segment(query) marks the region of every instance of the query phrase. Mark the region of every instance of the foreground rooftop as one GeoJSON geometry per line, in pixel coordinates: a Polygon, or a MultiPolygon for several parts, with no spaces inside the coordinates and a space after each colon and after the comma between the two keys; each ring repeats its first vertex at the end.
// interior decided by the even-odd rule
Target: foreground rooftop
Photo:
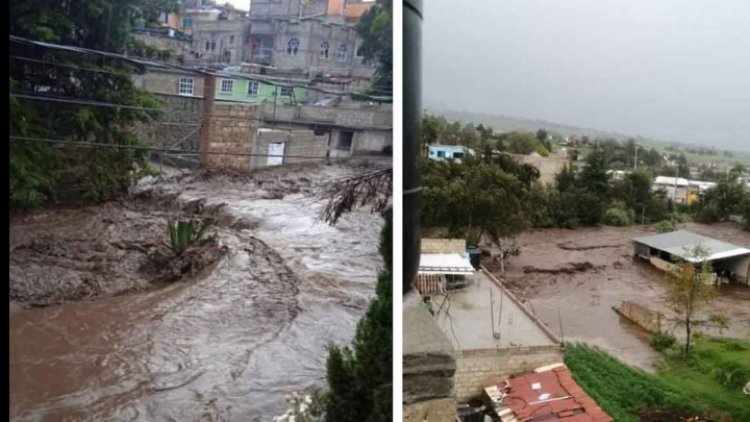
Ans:
{"type": "Polygon", "coordinates": [[[437,324],[451,342],[454,349],[459,351],[518,347],[555,345],[560,343],[538,320],[527,313],[510,293],[483,271],[477,271],[467,287],[441,295],[432,297],[437,324]]]}

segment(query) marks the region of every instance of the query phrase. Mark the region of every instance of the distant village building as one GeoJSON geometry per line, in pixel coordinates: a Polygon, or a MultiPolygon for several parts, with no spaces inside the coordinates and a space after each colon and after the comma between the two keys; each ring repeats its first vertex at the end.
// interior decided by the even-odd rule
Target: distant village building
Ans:
{"type": "Polygon", "coordinates": [[[432,145],[428,145],[427,150],[427,158],[432,160],[441,161],[450,159],[459,162],[465,157],[469,155],[473,156],[475,153],[472,149],[459,145],[442,145],[434,144],[432,145]]]}
{"type": "Polygon", "coordinates": [[[544,184],[554,186],[556,182],[556,175],[563,171],[568,162],[567,152],[563,150],[557,153],[551,153],[547,158],[535,152],[528,154],[510,154],[518,163],[531,165],[539,170],[539,181],[544,184]]]}
{"type": "Polygon", "coordinates": [[[750,284],[750,249],[703,236],[684,230],[679,230],[673,232],[642,237],[633,239],[635,256],[647,260],[656,267],[665,271],[674,271],[674,260],[678,259],[693,263],[699,263],[704,262],[698,257],[693,256],[693,250],[698,246],[705,248],[707,255],[703,260],[710,262],[715,274],[707,278],[707,282],[714,283],[718,275],[722,275],[724,279],[738,282],[746,285],[750,284]]]}
{"type": "Polygon", "coordinates": [[[716,186],[716,183],[712,182],[693,180],[684,178],[664,176],[657,176],[653,183],[653,190],[662,190],[666,192],[667,198],[678,204],[685,204],[689,205],[697,202],[701,193],[716,186]]]}

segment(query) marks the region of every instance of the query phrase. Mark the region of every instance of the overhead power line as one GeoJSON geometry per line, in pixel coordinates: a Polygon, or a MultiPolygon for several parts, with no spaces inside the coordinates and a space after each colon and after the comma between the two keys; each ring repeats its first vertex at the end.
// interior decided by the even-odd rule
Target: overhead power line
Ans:
{"type": "MultiPolygon", "coordinates": [[[[131,109],[144,111],[163,112],[171,114],[178,114],[182,111],[173,111],[157,108],[153,108],[123,104],[67,97],[39,95],[26,94],[25,92],[20,92],[17,91],[8,93],[11,98],[19,98],[37,101],[44,101],[66,103],[71,104],[88,105],[97,107],[120,108],[131,109]]],[[[228,121],[236,121],[250,123],[257,123],[272,124],[279,128],[279,123],[290,123],[289,128],[299,129],[299,126],[292,126],[290,122],[283,121],[272,118],[268,118],[264,119],[255,117],[251,118],[246,118],[223,114],[200,114],[213,119],[228,121]]],[[[335,126],[341,126],[331,122],[299,122],[300,125],[335,126]]],[[[373,127],[372,128],[378,130],[386,130],[387,127],[373,127]]],[[[184,125],[201,125],[196,123],[185,123],[184,125]]],[[[181,123],[175,122],[169,122],[173,125],[181,125],[181,123]]]]}
{"type": "Polygon", "coordinates": [[[274,157],[293,158],[324,159],[329,158],[338,160],[343,159],[363,158],[372,157],[381,157],[377,155],[369,155],[342,157],[328,157],[324,155],[295,155],[273,154],[265,154],[233,152],[207,151],[203,152],[196,150],[187,150],[168,148],[153,147],[138,145],[130,145],[76,141],[72,141],[61,139],[57,139],[15,136],[11,135],[8,139],[24,142],[41,143],[95,148],[100,147],[119,149],[127,149],[158,152],[169,153],[177,155],[199,155],[203,154],[214,155],[246,156],[247,157],[274,157]]]}

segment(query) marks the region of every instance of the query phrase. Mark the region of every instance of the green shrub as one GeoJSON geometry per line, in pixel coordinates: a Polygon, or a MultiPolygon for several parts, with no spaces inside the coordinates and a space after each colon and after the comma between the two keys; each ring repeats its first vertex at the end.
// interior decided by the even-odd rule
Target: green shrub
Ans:
{"type": "Polygon", "coordinates": [[[674,231],[677,229],[676,226],[675,222],[672,220],[666,220],[659,222],[656,226],[656,231],[660,233],[666,233],[674,231]]]}
{"type": "Polygon", "coordinates": [[[718,222],[721,218],[718,205],[714,203],[709,203],[702,206],[698,212],[696,218],[699,222],[708,224],[718,222]]]}
{"type": "Polygon", "coordinates": [[[632,214],[632,210],[627,210],[623,208],[619,207],[613,207],[606,210],[603,219],[604,224],[612,226],[624,226],[631,225],[634,219],[632,214]]]}
{"type": "Polygon", "coordinates": [[[661,352],[666,350],[672,347],[676,343],[676,339],[673,334],[667,333],[656,333],[651,336],[650,341],[650,346],[654,349],[661,352]]]}
{"type": "Polygon", "coordinates": [[[204,221],[200,226],[192,220],[186,221],[180,221],[174,222],[170,220],[168,223],[168,230],[170,238],[170,248],[178,254],[183,253],[187,248],[196,242],[201,240],[206,230],[210,224],[208,221],[204,221]]]}
{"type": "Polygon", "coordinates": [[[692,216],[688,213],[682,212],[676,211],[678,212],[675,212],[670,215],[670,219],[676,222],[677,223],[687,223],[692,221],[692,216]]]}

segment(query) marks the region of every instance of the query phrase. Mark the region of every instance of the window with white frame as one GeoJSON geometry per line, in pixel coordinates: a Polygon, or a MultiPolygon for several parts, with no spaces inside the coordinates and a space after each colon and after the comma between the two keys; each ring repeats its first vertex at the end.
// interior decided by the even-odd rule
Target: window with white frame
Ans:
{"type": "Polygon", "coordinates": [[[224,93],[232,93],[233,91],[233,85],[234,81],[230,79],[225,79],[221,81],[221,92],[224,93]]]}
{"type": "Polygon", "coordinates": [[[346,61],[348,52],[347,47],[345,44],[341,44],[338,50],[337,57],[338,61],[340,62],[344,62],[346,61]]]}
{"type": "Polygon", "coordinates": [[[192,96],[194,93],[194,79],[189,77],[180,77],[178,84],[178,95],[187,95],[192,96]]]}
{"type": "Polygon", "coordinates": [[[292,38],[288,41],[286,49],[286,54],[291,56],[295,56],[298,55],[300,42],[297,38],[292,38]]]}
{"type": "Polygon", "coordinates": [[[328,59],[329,55],[329,48],[330,46],[328,41],[324,41],[321,43],[320,54],[320,58],[328,59]]]}
{"type": "Polygon", "coordinates": [[[289,86],[282,86],[280,90],[280,96],[285,97],[291,97],[295,94],[294,93],[293,87],[289,86]]]}
{"type": "Polygon", "coordinates": [[[257,81],[248,81],[248,85],[247,94],[252,96],[256,96],[258,95],[259,87],[259,82],[257,81]]]}

